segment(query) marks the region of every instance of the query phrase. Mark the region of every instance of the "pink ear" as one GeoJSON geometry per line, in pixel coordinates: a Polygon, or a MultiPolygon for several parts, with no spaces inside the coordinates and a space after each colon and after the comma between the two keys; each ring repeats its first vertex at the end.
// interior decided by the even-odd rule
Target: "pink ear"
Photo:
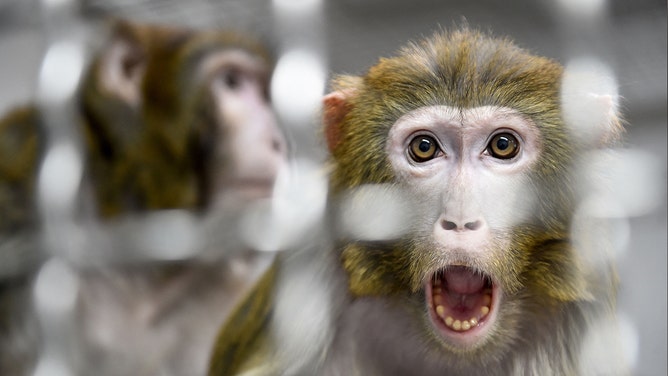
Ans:
{"type": "Polygon", "coordinates": [[[341,141],[342,137],[341,123],[351,107],[350,103],[348,102],[349,98],[353,95],[354,91],[352,88],[347,90],[343,90],[335,91],[326,95],[323,100],[324,113],[323,117],[325,128],[325,136],[329,151],[332,152],[337,148],[341,141]]]}
{"type": "Polygon", "coordinates": [[[105,90],[131,105],[139,105],[141,93],[140,88],[146,63],[145,52],[135,34],[131,24],[125,23],[119,23],[116,27],[109,43],[105,46],[103,51],[100,56],[100,64],[98,74],[98,79],[105,90]]]}

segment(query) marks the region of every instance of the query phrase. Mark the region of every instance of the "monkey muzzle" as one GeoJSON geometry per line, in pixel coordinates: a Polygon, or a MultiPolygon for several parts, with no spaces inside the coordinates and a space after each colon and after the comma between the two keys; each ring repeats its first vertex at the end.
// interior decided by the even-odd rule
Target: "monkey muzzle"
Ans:
{"type": "Polygon", "coordinates": [[[474,344],[488,332],[496,316],[496,306],[499,300],[499,294],[498,289],[488,275],[469,267],[463,266],[448,266],[437,271],[426,285],[425,292],[431,320],[438,332],[451,342],[465,346],[474,344]]]}

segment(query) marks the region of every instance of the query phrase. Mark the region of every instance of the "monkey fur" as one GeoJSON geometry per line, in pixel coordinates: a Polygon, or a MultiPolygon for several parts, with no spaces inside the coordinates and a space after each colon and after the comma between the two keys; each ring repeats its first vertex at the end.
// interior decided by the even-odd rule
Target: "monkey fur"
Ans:
{"type": "Polygon", "coordinates": [[[210,362],[209,375],[608,375],[628,373],[615,336],[593,348],[606,356],[592,355],[592,338],[606,334],[615,321],[616,272],[609,257],[592,264],[590,253],[605,254],[611,251],[604,232],[587,232],[590,236],[576,244],[572,231],[582,195],[576,180],[577,165],[586,152],[613,147],[623,132],[621,122],[613,107],[605,121],[600,142],[587,142],[564,123],[560,95],[564,68],[555,61],[530,54],[510,41],[465,28],[449,32],[440,31],[430,37],[402,48],[395,57],[383,58],[363,76],[340,76],[333,81],[333,91],[324,98],[324,134],[330,153],[329,210],[318,236],[302,248],[283,254],[220,331],[210,362]],[[400,191],[405,210],[398,213],[368,212],[369,220],[402,216],[405,228],[392,238],[368,239],[346,230],[346,197],[368,187],[400,191]],[[500,207],[505,220],[519,218],[496,226],[488,216],[489,205],[500,207]],[[515,142],[519,145],[514,156],[502,154],[515,142]],[[464,226],[466,213],[479,215],[464,226]],[[448,216],[460,216],[461,223],[448,216]]]}
{"type": "MultiPolygon", "coordinates": [[[[285,159],[285,142],[276,122],[268,100],[268,85],[274,60],[265,46],[252,38],[235,32],[195,30],[114,20],[106,43],[95,53],[80,85],[76,100],[85,159],[85,182],[82,191],[91,201],[80,206],[82,219],[92,218],[104,224],[158,210],[183,209],[206,216],[215,207],[232,221],[246,203],[257,196],[246,197],[246,180],[259,198],[269,194],[278,169],[285,159]],[[249,146],[249,137],[254,152],[236,150],[249,146]],[[221,200],[235,204],[226,206],[216,203],[221,200]]],[[[251,253],[233,259],[161,261],[77,269],[80,285],[76,314],[78,353],[72,363],[77,374],[154,374],[187,375],[204,373],[208,352],[217,328],[233,302],[267,260],[251,253]]],[[[36,176],[47,143],[41,112],[36,106],[30,105],[12,110],[0,123],[0,206],[3,216],[0,225],[4,243],[12,247],[12,239],[20,234],[38,235],[40,224],[36,202],[36,176]]],[[[0,280],[1,306],[0,374],[18,375],[32,373],[39,347],[30,293],[39,262],[0,280]]],[[[232,241],[222,246],[238,246],[232,241]]]]}

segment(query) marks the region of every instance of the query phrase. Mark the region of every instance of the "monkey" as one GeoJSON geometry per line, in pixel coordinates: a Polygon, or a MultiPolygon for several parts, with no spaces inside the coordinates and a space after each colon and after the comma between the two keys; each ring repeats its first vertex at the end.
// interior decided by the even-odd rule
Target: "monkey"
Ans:
{"type": "MultiPolygon", "coordinates": [[[[252,203],[271,198],[275,178],[287,162],[287,143],[271,105],[268,88],[273,68],[273,56],[267,45],[248,35],[233,31],[193,29],[123,20],[113,20],[104,43],[93,54],[79,86],[75,103],[85,165],[78,212],[84,221],[95,221],[111,229],[141,215],[183,210],[200,218],[222,217],[220,232],[234,234],[237,217],[252,203]]],[[[72,367],[79,374],[163,374],[186,375],[205,373],[208,351],[227,310],[268,261],[267,257],[247,248],[236,239],[226,239],[205,257],[176,260],[131,262],[75,267],[79,288],[75,313],[77,353],[72,367]]],[[[0,224],[3,234],[41,229],[36,201],[36,175],[47,144],[43,115],[35,104],[14,109],[0,123],[0,155],[9,157],[0,161],[0,205],[5,217],[0,224]]],[[[8,359],[1,358],[0,370],[16,374],[12,364],[27,364],[25,374],[34,362],[20,362],[8,351],[8,359]]]]}
{"type": "Polygon", "coordinates": [[[576,178],[578,165],[589,151],[616,147],[623,136],[623,123],[613,97],[592,93],[590,97],[605,108],[598,138],[585,140],[572,125],[565,123],[560,94],[565,69],[558,61],[533,54],[507,38],[499,38],[466,26],[452,30],[438,30],[431,36],[409,44],[390,57],[382,58],[362,76],[342,75],[332,79],[332,91],[323,98],[323,138],[329,152],[328,210],[314,237],[295,249],[283,252],[222,326],[210,358],[209,375],[595,375],[628,374],[617,337],[592,350],[597,334],[607,335],[607,323],[614,325],[615,295],[618,283],[613,262],[609,257],[592,264],[589,252],[605,254],[610,251],[604,231],[603,220],[577,221],[584,228],[573,228],[583,196],[576,178]],[[360,226],[376,220],[381,231],[359,230],[360,226]],[[592,235],[575,242],[575,229],[592,235]]]}

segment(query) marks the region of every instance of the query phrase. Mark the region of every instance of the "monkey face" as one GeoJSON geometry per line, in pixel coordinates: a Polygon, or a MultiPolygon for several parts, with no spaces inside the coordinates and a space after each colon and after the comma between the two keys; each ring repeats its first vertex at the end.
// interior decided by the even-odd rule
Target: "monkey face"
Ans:
{"type": "Polygon", "coordinates": [[[540,132],[532,121],[515,110],[491,106],[462,109],[446,106],[428,106],[412,111],[401,117],[391,128],[386,151],[398,181],[420,209],[422,219],[416,222],[414,238],[420,251],[415,252],[416,260],[429,260],[418,268],[424,272],[413,277],[421,279],[427,313],[431,328],[442,341],[454,348],[474,348],[485,342],[486,338],[494,333],[508,293],[517,293],[524,260],[513,260],[513,253],[522,252],[515,243],[514,228],[533,221],[532,210],[537,197],[528,184],[531,170],[535,165],[541,152],[540,132]]]}
{"type": "MultiPolygon", "coordinates": [[[[379,316],[391,311],[400,321],[382,325],[385,332],[403,331],[405,326],[413,329],[409,336],[420,339],[407,347],[423,346],[438,360],[434,367],[438,368],[441,361],[465,367],[473,359],[483,364],[503,356],[529,331],[533,334],[544,327],[543,321],[558,304],[586,299],[587,289],[569,243],[567,227],[544,214],[559,212],[558,202],[568,207],[560,188],[551,189],[535,182],[567,180],[563,165],[551,170],[544,165],[546,158],[544,130],[532,119],[515,109],[499,106],[483,106],[467,108],[444,105],[427,105],[408,111],[391,124],[381,153],[357,154],[358,159],[365,158],[368,165],[361,176],[380,176],[370,161],[379,154],[385,156],[392,176],[380,183],[399,193],[385,196],[384,204],[368,218],[400,218],[407,225],[384,239],[356,236],[342,248],[343,269],[348,273],[350,291],[379,316]]],[[[347,152],[360,152],[364,136],[360,136],[360,146],[347,152]]],[[[359,185],[345,191],[360,191],[359,185]]]]}
{"type": "Polygon", "coordinates": [[[237,208],[255,199],[269,197],[279,169],[286,162],[286,144],[273,113],[267,94],[272,63],[262,46],[237,34],[218,31],[202,31],[120,22],[114,28],[108,44],[94,61],[82,92],[82,105],[90,147],[89,153],[94,165],[91,169],[101,212],[105,215],[114,215],[129,210],[180,208],[237,208]]]}
{"type": "Polygon", "coordinates": [[[465,109],[442,105],[420,107],[401,116],[390,128],[384,150],[394,177],[389,186],[393,187],[394,196],[378,190],[385,202],[369,217],[400,218],[408,224],[386,239],[368,238],[345,246],[343,253],[344,267],[350,276],[350,289],[357,296],[371,296],[402,297],[401,301],[410,303],[413,320],[420,323],[430,341],[434,340],[450,352],[458,353],[482,350],[489,341],[500,343],[495,338],[514,338],[519,334],[516,322],[523,318],[518,306],[526,288],[524,276],[532,251],[541,235],[550,233],[543,228],[538,229],[535,205],[540,199],[532,185],[532,171],[536,169],[542,153],[541,132],[532,120],[515,110],[506,107],[486,106],[465,109]],[[393,201],[403,203],[390,213],[393,201]]]}
{"type": "Polygon", "coordinates": [[[210,90],[216,109],[216,133],[220,135],[216,141],[213,158],[216,172],[213,177],[213,187],[219,203],[234,195],[234,200],[243,199],[254,199],[270,196],[274,182],[279,170],[286,162],[286,142],[279,128],[268,97],[269,69],[262,60],[242,50],[229,50],[215,54],[207,59],[203,67],[210,72],[210,90]]]}

